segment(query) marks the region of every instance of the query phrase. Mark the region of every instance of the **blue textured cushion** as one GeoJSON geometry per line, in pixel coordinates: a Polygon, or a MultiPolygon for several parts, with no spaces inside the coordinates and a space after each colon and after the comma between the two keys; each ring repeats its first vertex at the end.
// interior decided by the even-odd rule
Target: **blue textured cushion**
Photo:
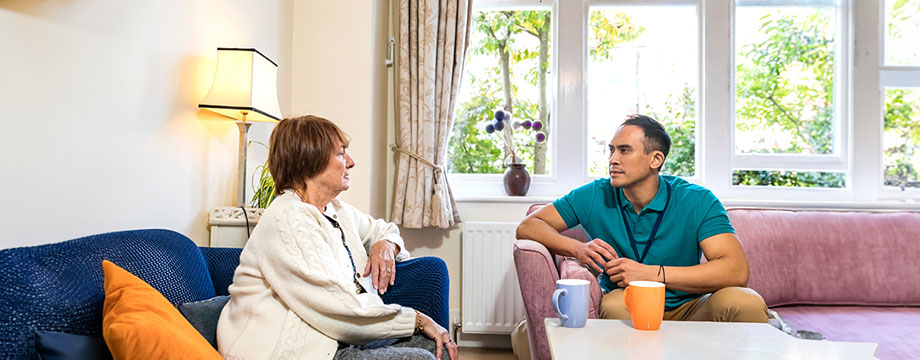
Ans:
{"type": "Polygon", "coordinates": [[[46,245],[0,250],[0,305],[0,327],[4,333],[0,340],[0,358],[26,359],[34,349],[33,330],[53,331],[101,336],[102,310],[104,300],[102,259],[111,260],[147,282],[159,291],[174,305],[215,297],[213,285],[204,258],[194,243],[183,235],[172,231],[159,229],[127,231],[102,234],[46,245]]]}
{"type": "Polygon", "coordinates": [[[201,247],[200,250],[205,257],[211,276],[216,295],[229,295],[228,288],[232,282],[234,273],[239,264],[239,260],[242,248],[217,248],[201,247]]]}
{"type": "Polygon", "coordinates": [[[216,349],[216,330],[219,317],[224,306],[229,300],[229,296],[217,296],[213,298],[196,302],[192,302],[179,305],[178,309],[194,328],[216,349]]]}
{"type": "Polygon", "coordinates": [[[442,259],[435,257],[420,257],[396,263],[396,277],[394,283],[381,298],[386,303],[394,303],[413,308],[427,315],[446,329],[450,329],[449,324],[449,276],[447,266],[442,259]]]}
{"type": "Polygon", "coordinates": [[[41,360],[64,360],[68,359],[81,360],[97,360],[112,359],[112,356],[103,338],[90,336],[57,332],[41,331],[35,331],[35,348],[41,360]]]}

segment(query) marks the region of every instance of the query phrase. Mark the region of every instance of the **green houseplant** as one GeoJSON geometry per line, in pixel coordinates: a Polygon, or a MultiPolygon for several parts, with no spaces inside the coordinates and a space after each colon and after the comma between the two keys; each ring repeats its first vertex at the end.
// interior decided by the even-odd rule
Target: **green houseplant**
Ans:
{"type": "MultiPolygon", "coordinates": [[[[253,196],[250,202],[253,207],[262,208],[267,208],[274,198],[275,184],[270,173],[267,160],[266,162],[256,167],[252,178],[259,177],[258,181],[252,181],[253,187],[253,196]]],[[[256,143],[268,148],[264,143],[253,141],[256,143]]]]}

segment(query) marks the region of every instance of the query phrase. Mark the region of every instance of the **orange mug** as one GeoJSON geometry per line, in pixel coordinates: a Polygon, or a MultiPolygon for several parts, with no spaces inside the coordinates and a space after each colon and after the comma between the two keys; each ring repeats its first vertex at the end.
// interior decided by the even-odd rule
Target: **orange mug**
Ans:
{"type": "Polygon", "coordinates": [[[663,318],[665,299],[665,286],[662,282],[646,281],[631,281],[624,292],[624,301],[627,308],[630,313],[634,327],[639,330],[659,330],[663,318]]]}

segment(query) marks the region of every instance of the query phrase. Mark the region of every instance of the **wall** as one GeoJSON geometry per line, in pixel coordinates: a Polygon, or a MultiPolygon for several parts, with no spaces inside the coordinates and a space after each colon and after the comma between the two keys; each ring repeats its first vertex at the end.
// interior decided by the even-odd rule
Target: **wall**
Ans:
{"type": "MultiPolygon", "coordinates": [[[[136,228],[166,228],[179,231],[200,244],[208,243],[207,212],[214,207],[234,204],[238,132],[233,122],[196,108],[212,82],[217,47],[255,47],[279,64],[279,100],[284,113],[290,105],[291,0],[267,1],[222,0],[137,2],[133,1],[51,1],[7,0],[0,2],[0,99],[4,137],[0,145],[0,186],[5,194],[0,220],[5,233],[0,242],[0,248],[48,243],[96,233],[136,228]]],[[[257,123],[251,128],[251,139],[266,142],[272,125],[257,123]]],[[[253,148],[249,168],[264,160],[264,151],[253,148]]]]}
{"type": "Polygon", "coordinates": [[[312,114],[324,117],[338,124],[351,138],[348,151],[357,164],[350,172],[350,189],[340,195],[341,199],[377,217],[384,217],[386,198],[384,184],[378,181],[385,177],[386,167],[383,156],[386,151],[386,68],[384,64],[387,1],[297,1],[294,6],[293,40],[292,113],[298,115],[312,114]]]}

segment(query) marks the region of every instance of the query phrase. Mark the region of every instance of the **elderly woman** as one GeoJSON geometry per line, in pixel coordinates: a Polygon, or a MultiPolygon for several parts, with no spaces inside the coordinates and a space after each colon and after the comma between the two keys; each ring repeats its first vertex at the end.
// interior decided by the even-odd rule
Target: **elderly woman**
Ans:
{"type": "Polygon", "coordinates": [[[457,348],[446,331],[427,315],[407,307],[384,303],[379,296],[394,284],[395,261],[409,258],[395,224],[372,218],[337,198],[338,194],[349,188],[349,171],[356,165],[347,152],[348,138],[334,123],[315,115],[282,120],[271,134],[268,166],[276,185],[276,198],[266,210],[242,252],[229,292],[231,296],[219,319],[217,334],[219,352],[227,359],[410,359],[457,358],[457,348]]]}

